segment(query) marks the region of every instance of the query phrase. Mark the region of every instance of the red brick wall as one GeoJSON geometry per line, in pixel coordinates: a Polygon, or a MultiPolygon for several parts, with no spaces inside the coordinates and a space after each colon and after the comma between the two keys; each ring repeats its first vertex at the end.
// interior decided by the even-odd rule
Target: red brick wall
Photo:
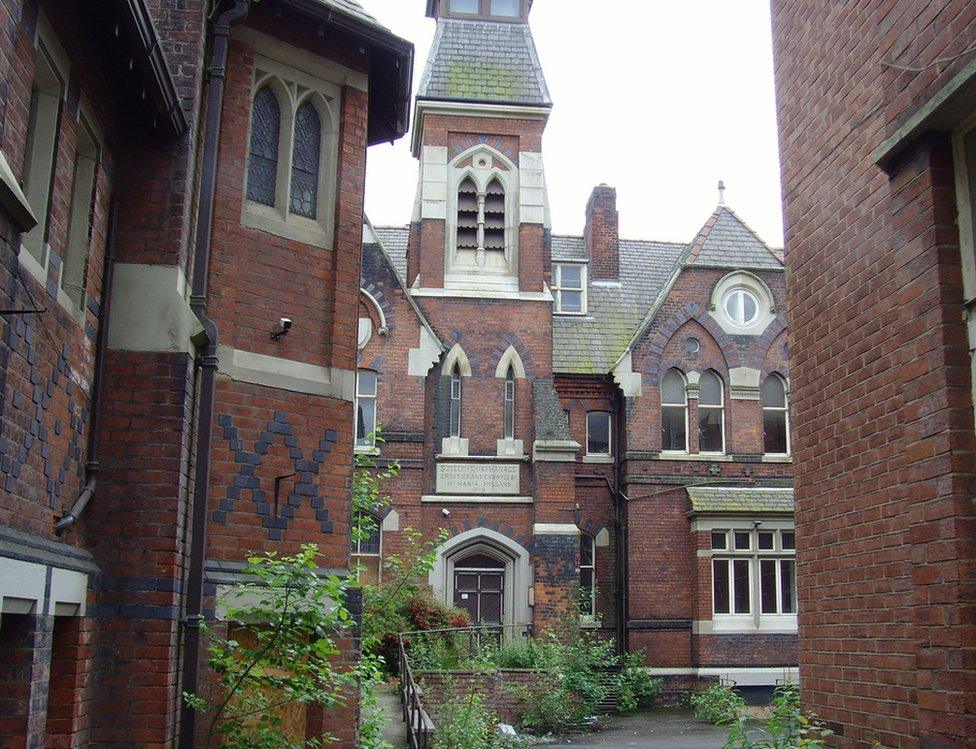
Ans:
{"type": "Polygon", "coordinates": [[[791,331],[801,624],[800,681],[807,704],[836,725],[838,746],[972,746],[976,723],[973,695],[974,589],[972,494],[973,419],[962,305],[953,171],[948,137],[933,135],[918,140],[884,173],[874,162],[874,152],[887,137],[972,58],[964,53],[976,38],[976,7],[961,1],[883,6],[843,1],[818,12],[794,2],[774,1],[774,28],[790,289],[791,331]]]}
{"type": "Polygon", "coordinates": [[[584,232],[587,250],[590,260],[590,272],[593,279],[602,280],[619,280],[619,218],[616,206],[616,189],[605,185],[601,185],[594,188],[586,208],[586,222],[584,232]]]}

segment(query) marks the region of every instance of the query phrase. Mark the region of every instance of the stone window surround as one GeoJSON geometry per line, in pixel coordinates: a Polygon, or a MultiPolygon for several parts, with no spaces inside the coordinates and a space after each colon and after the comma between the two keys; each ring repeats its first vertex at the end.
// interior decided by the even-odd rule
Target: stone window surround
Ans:
{"type": "MultiPolygon", "coordinates": [[[[51,176],[47,185],[40,210],[31,209],[38,221],[33,230],[22,235],[18,256],[19,264],[43,286],[47,287],[52,248],[44,239],[54,182],[51,176]]],[[[59,105],[50,123],[53,127],[52,138],[57,142],[57,135],[68,94],[68,82],[71,68],[69,59],[59,42],[42,8],[38,13],[37,28],[34,42],[37,52],[44,55],[45,60],[55,74],[62,82],[58,97],[59,105]]],[[[58,304],[82,327],[86,320],[87,294],[82,290],[75,299],[64,290],[64,257],[58,269],[56,300],[58,304]]],[[[90,104],[82,93],[78,106],[77,119],[79,126],[84,122],[95,143],[98,153],[103,152],[104,134],[90,104]]],[[[41,155],[43,160],[33,168],[44,175],[51,175],[54,167],[55,152],[53,147],[41,155]]],[[[29,186],[24,185],[24,193],[30,198],[29,186]]],[[[87,264],[87,243],[85,249],[85,264],[87,264]]],[[[96,165],[94,180],[98,175],[98,165],[96,165]]],[[[25,174],[28,167],[25,163],[23,169],[25,174]]],[[[72,192],[75,185],[72,177],[72,192]]],[[[67,254],[67,245],[63,254],[67,254]]]]}
{"type": "Polygon", "coordinates": [[[750,569],[750,614],[712,614],[710,619],[699,620],[693,623],[694,634],[745,633],[786,633],[793,634],[797,632],[797,614],[761,614],[758,596],[758,559],[767,557],[779,559],[795,557],[795,549],[758,550],[755,535],[760,531],[775,531],[779,540],[783,532],[796,532],[793,519],[755,519],[738,517],[716,518],[694,520],[691,526],[692,533],[704,532],[709,540],[712,532],[748,531],[753,535],[749,551],[700,549],[697,556],[708,559],[706,584],[709,591],[710,609],[714,612],[714,588],[712,578],[712,562],[714,558],[751,560],[750,569]]]}
{"type": "MultiPolygon", "coordinates": [[[[247,199],[247,158],[242,186],[242,222],[245,226],[296,241],[331,250],[334,244],[335,199],[338,164],[338,143],[341,126],[341,84],[321,77],[326,71],[307,72],[266,56],[255,55],[251,101],[265,87],[270,86],[277,99],[281,114],[280,121],[275,206],[268,206],[247,199]],[[319,115],[321,126],[319,165],[318,199],[315,220],[292,214],[289,207],[294,137],[294,119],[299,107],[310,101],[319,115]]],[[[249,154],[253,117],[249,106],[248,125],[246,140],[249,154]]]]}
{"type": "MultiPolygon", "coordinates": [[[[569,261],[553,260],[553,269],[558,273],[558,277],[554,274],[552,280],[552,292],[554,299],[554,313],[567,316],[587,316],[588,288],[588,263],[584,261],[569,261]],[[577,312],[561,310],[561,293],[564,289],[561,279],[562,267],[567,265],[578,266],[581,272],[581,309],[577,312]]],[[[576,291],[575,287],[567,290],[576,291]]]]}
{"type": "Polygon", "coordinates": [[[768,286],[756,275],[747,271],[737,270],[728,274],[718,281],[712,292],[709,308],[709,314],[721,327],[724,332],[730,335],[739,335],[760,336],[776,318],[775,300],[768,286]],[[725,304],[727,296],[737,290],[748,291],[758,302],[759,309],[753,321],[747,325],[739,325],[726,313],[725,304]]]}
{"type": "Polygon", "coordinates": [[[586,453],[583,460],[585,462],[604,462],[608,463],[613,461],[613,451],[614,447],[613,430],[613,413],[596,409],[586,412],[586,453]],[[590,441],[589,437],[590,427],[590,415],[606,415],[608,424],[608,448],[607,452],[590,452],[590,441]]]}
{"type": "Polygon", "coordinates": [[[502,153],[486,144],[479,144],[466,150],[454,158],[447,166],[445,260],[445,288],[480,288],[484,286],[497,287],[510,291],[518,292],[518,239],[520,190],[519,179],[519,168],[502,153]],[[480,192],[484,192],[493,180],[498,180],[505,192],[505,268],[503,272],[474,271],[455,267],[455,258],[457,253],[458,193],[461,183],[467,178],[471,178],[480,192]],[[475,166],[463,167],[457,166],[470,158],[475,166]],[[487,166],[482,167],[477,164],[480,156],[486,157],[487,166]],[[498,168],[496,162],[501,163],[506,169],[498,168]]]}
{"type": "MultiPolygon", "coordinates": [[[[973,193],[976,186],[976,175],[970,174],[971,169],[970,164],[976,164],[976,155],[968,152],[966,140],[976,134],[976,116],[973,116],[953,133],[953,146],[954,166],[958,212],[958,223],[965,313],[971,360],[971,374],[972,388],[976,393],[976,197],[973,193]]],[[[976,143],[972,143],[972,148],[976,148],[976,143]]]]}

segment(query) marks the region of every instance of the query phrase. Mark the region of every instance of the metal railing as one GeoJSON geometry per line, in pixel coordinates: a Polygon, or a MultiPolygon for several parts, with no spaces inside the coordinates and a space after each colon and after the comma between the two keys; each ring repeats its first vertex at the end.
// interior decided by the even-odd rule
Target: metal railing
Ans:
{"type": "Polygon", "coordinates": [[[439,636],[452,641],[455,646],[459,644],[466,645],[467,657],[472,658],[487,645],[497,646],[518,636],[530,636],[532,625],[486,625],[482,626],[405,632],[398,635],[398,654],[400,681],[400,694],[403,710],[403,718],[407,726],[410,749],[429,749],[435,729],[434,724],[422,702],[423,692],[416,680],[408,653],[409,642],[416,638],[439,636]]]}

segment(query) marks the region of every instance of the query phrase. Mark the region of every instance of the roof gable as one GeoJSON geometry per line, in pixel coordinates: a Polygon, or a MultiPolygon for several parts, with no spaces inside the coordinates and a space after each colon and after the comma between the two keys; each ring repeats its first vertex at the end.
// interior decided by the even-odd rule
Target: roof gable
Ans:
{"type": "Polygon", "coordinates": [[[783,270],[782,259],[773,252],[743,220],[727,207],[722,205],[711,215],[691,245],[686,264],[709,267],[768,270],[783,270]]]}

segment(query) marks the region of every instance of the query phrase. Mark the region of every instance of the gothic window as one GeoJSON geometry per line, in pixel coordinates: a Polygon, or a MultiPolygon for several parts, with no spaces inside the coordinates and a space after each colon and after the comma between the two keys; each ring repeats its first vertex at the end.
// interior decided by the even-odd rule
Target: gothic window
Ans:
{"type": "Polygon", "coordinates": [[[504,433],[505,439],[514,439],[515,433],[515,373],[513,367],[510,365],[506,376],[505,387],[504,420],[504,433]]]}
{"type": "Polygon", "coordinates": [[[317,111],[311,102],[306,101],[297,111],[295,118],[295,124],[291,182],[290,211],[297,215],[312,219],[316,219],[318,199],[319,166],[321,141],[321,122],[317,111]]]}
{"type": "Polygon", "coordinates": [[[596,615],[596,587],[595,564],[596,554],[594,537],[586,533],[580,533],[580,588],[579,599],[580,613],[591,617],[596,615]]]}
{"type": "Polygon", "coordinates": [[[255,97],[252,109],[251,138],[248,169],[247,192],[248,199],[267,206],[275,206],[278,165],[278,156],[281,125],[281,113],[278,99],[270,86],[264,86],[255,97]]]}
{"type": "Polygon", "coordinates": [[[699,451],[703,453],[723,453],[725,449],[724,428],[724,388],[722,380],[712,370],[703,374],[700,380],[699,411],[699,451]]]}
{"type": "Polygon", "coordinates": [[[458,252],[467,251],[475,253],[475,263],[481,268],[485,267],[488,253],[496,252],[504,254],[506,247],[505,206],[505,191],[500,181],[496,178],[491,180],[484,191],[480,191],[472,177],[466,177],[460,184],[458,189],[457,230],[456,244],[458,252]]]}
{"type": "Polygon", "coordinates": [[[790,449],[789,444],[788,407],[785,382],[778,374],[771,374],[766,379],[762,387],[764,450],[766,454],[776,454],[783,455],[788,454],[790,449]]]}
{"type": "Polygon", "coordinates": [[[451,374],[450,427],[450,437],[460,437],[462,396],[462,385],[461,374],[459,365],[456,362],[451,374]]]}
{"type": "Polygon", "coordinates": [[[662,450],[687,452],[687,399],[685,378],[677,369],[671,369],[664,376],[661,387],[662,419],[662,450]]]}
{"type": "Polygon", "coordinates": [[[479,233],[479,203],[477,186],[469,176],[459,185],[458,197],[457,249],[477,251],[479,245],[478,241],[479,233]]]}
{"type": "Polygon", "coordinates": [[[357,374],[356,407],[356,447],[372,448],[375,443],[376,420],[377,372],[361,369],[357,374]]]}

